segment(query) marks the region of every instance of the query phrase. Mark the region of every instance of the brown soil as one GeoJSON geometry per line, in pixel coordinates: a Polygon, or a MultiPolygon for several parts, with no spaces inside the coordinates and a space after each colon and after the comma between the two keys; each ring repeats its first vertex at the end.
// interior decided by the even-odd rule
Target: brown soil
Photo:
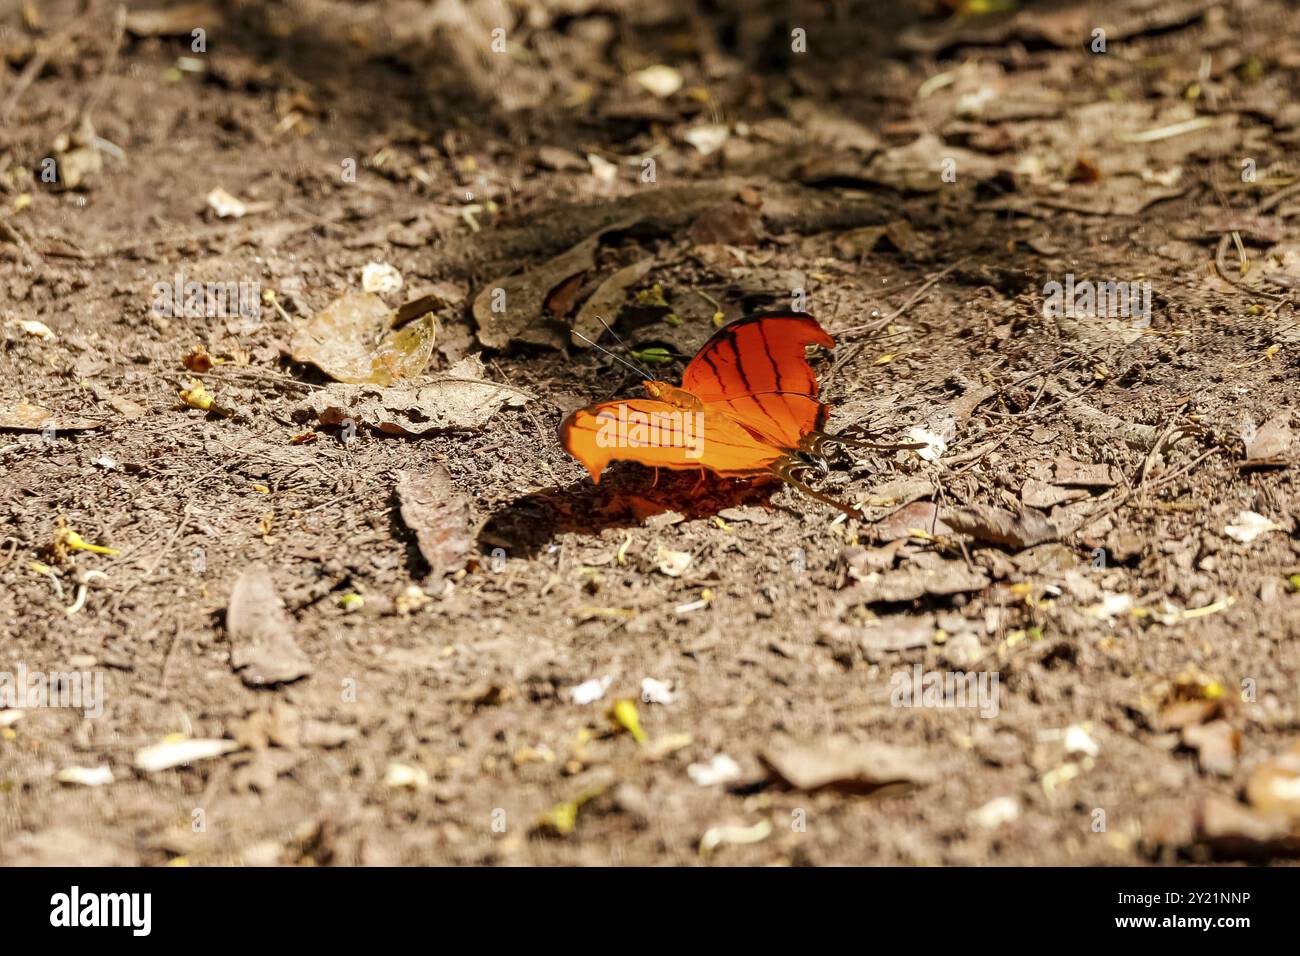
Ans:
{"type": "Polygon", "coordinates": [[[1283,2],[1046,3],[955,27],[936,3],[439,3],[290,0],[204,5],[181,25],[117,24],[111,3],[3,4],[0,170],[0,408],[25,400],[56,413],[55,431],[0,430],[0,672],[92,670],[105,678],[103,717],[47,707],[0,713],[0,863],[1091,864],[1294,858],[1297,824],[1246,786],[1300,739],[1300,563],[1294,459],[1298,194],[1294,194],[1300,14],[1283,2]],[[440,289],[437,349],[423,381],[480,350],[471,302],[507,273],[536,266],[631,212],[648,226],[606,238],[581,289],[543,290],[554,313],[618,267],[653,254],[653,269],[626,293],[616,329],[635,351],[659,345],[689,357],[723,316],[789,305],[795,287],[840,346],[815,360],[836,429],[861,428],[883,443],[952,415],[945,453],[836,451],[819,488],[868,512],[852,520],[779,484],[706,481],[619,464],[598,487],[556,441],[558,422],[575,406],[636,392],[636,376],[596,351],[547,347],[558,326],[540,315],[523,342],[485,351],[483,375],[533,395],[473,430],[402,436],[304,423],[293,410],[325,377],[288,357],[293,329],[387,261],[405,277],[393,307],[424,288],[440,289]],[[256,563],[269,567],[311,675],[269,688],[248,687],[233,668],[225,614],[235,580],[256,563]],[[449,574],[431,573],[398,507],[398,472],[425,476],[441,466],[474,508],[474,553],[449,574]],[[1066,280],[1151,282],[1152,323],[1044,314],[1045,284],[1066,280]],[[153,286],[178,274],[202,282],[252,282],[273,293],[257,318],[158,316],[153,286]],[[913,667],[999,676],[999,710],[890,706],[893,676],[913,667]],[[1055,531],[1031,547],[989,526],[939,525],[964,507],[1036,504],[1055,531]],[[135,752],[172,734],[239,740],[243,750],[156,773],[135,768],[135,752]],[[866,784],[816,748],[831,738],[895,748],[858,757],[895,766],[866,784]],[[199,343],[223,362],[201,376],[218,410],[186,407],[184,358],[199,343]],[[831,786],[800,789],[761,760],[786,746],[826,772],[831,786]],[[655,63],[675,66],[684,87],[661,100],[628,77],[655,63]],[[687,769],[725,753],[740,766],[735,781],[701,786],[687,769]],[[217,218],[204,198],[219,186],[251,206],[243,218],[217,218]],[[1224,532],[1249,510],[1278,526],[1246,544],[1224,532]],[[77,188],[41,181],[42,160],[55,155],[63,173],[92,158],[77,188]],[[635,699],[644,745],[605,716],[619,699],[635,699]],[[50,553],[61,527],[119,553],[50,553]],[[66,768],[105,766],[115,781],[96,788],[58,782],[66,768]],[[728,141],[706,156],[685,135],[711,123],[729,127],[728,141]],[[569,833],[538,822],[565,801],[581,803],[569,833]],[[750,841],[701,850],[706,832],[745,827],[750,841]],[[600,701],[573,703],[572,687],[609,676],[600,701]],[[672,703],[641,701],[644,677],[672,685],[672,703]],[[662,549],[691,555],[679,577],[661,571],[662,549]],[[192,52],[189,23],[208,26],[206,52],[192,52]],[[1004,796],[1019,809],[999,822],[986,805],[1004,796]],[[616,164],[610,181],[593,172],[588,153],[616,164]],[[507,26],[507,54],[490,48],[498,25],[507,26]]]}

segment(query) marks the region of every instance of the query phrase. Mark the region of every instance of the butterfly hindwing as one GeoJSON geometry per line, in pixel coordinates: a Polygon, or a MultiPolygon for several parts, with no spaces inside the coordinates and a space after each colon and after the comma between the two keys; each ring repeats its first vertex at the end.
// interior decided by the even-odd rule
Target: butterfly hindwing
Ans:
{"type": "Polygon", "coordinates": [[[718,410],[733,418],[758,437],[786,449],[797,449],[805,436],[821,428],[829,411],[818,399],[818,382],[805,354],[806,345],[834,346],[834,341],[810,314],[789,312],[759,314],[740,319],[719,329],[699,351],[684,371],[682,388],[694,394],[710,411],[718,410]]]}

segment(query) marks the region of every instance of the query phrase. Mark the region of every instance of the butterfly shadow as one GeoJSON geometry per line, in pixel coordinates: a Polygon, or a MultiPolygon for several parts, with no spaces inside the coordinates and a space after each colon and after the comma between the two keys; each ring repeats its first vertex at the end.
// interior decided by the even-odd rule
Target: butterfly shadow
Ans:
{"type": "Polygon", "coordinates": [[[501,547],[509,557],[535,557],[544,551],[558,535],[569,533],[596,535],[607,529],[640,527],[656,515],[676,513],[687,519],[709,518],[728,508],[769,504],[772,493],[782,486],[779,480],[764,478],[748,480],[723,479],[713,475],[660,470],[657,481],[652,470],[637,467],[616,465],[607,472],[599,486],[584,478],[563,487],[551,488],[521,496],[499,508],[488,518],[478,533],[478,543],[486,555],[501,547]]]}

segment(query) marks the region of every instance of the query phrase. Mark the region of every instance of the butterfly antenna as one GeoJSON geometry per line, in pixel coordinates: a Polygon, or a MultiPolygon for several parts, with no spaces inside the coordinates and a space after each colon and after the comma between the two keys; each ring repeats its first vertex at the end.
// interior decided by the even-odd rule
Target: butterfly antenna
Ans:
{"type": "Polygon", "coordinates": [[[571,333],[632,370],[645,379],[654,380],[655,377],[647,371],[638,367],[627,361],[613,352],[600,345],[575,329],[571,333]]]}
{"type": "Polygon", "coordinates": [[[595,316],[605,329],[626,352],[632,352],[629,347],[606,321],[601,316],[595,316]]]}
{"type": "MultiPolygon", "coordinates": [[[[604,328],[614,339],[623,350],[630,356],[632,355],[632,350],[609,324],[602,317],[596,314],[595,318],[601,323],[604,328]]],[[[653,376],[643,372],[647,378],[653,378],[653,376]]]]}

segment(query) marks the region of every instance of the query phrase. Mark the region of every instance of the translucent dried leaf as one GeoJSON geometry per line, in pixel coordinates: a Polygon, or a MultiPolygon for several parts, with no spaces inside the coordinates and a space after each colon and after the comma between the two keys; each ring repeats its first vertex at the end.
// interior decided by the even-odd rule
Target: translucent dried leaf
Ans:
{"type": "Polygon", "coordinates": [[[290,345],[293,360],[314,365],[336,380],[347,383],[387,385],[419,375],[429,363],[435,343],[436,325],[431,315],[425,315],[397,329],[393,328],[396,315],[379,296],[369,293],[350,293],[341,297],[294,330],[290,345]]]}
{"type": "Polygon", "coordinates": [[[55,412],[43,407],[24,402],[7,406],[0,406],[0,430],[31,431],[73,431],[97,429],[103,426],[104,421],[74,417],[61,417],[55,412]]]}

